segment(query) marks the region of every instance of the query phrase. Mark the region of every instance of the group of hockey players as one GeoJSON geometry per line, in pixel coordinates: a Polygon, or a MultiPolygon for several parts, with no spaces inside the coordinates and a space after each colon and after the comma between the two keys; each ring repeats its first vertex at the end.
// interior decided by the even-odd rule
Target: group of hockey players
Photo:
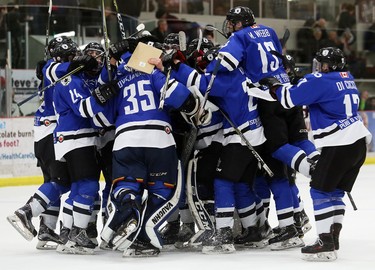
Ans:
{"type": "Polygon", "coordinates": [[[353,78],[345,68],[345,57],[339,49],[330,47],[317,51],[313,73],[298,77],[291,56],[281,54],[285,39],[280,41],[272,27],[256,24],[252,10],[240,5],[230,10],[223,25],[223,33],[229,39],[225,45],[219,47],[202,36],[187,43],[183,32],[169,34],[162,45],[145,31],[110,45],[106,50],[97,42],[90,43],[81,51],[69,37],[58,37],[49,42],[47,49],[50,59],[38,63],[36,71],[42,82],[39,91],[44,100],[35,115],[35,153],[45,181],[25,204],[8,217],[8,221],[29,241],[38,236],[38,249],[56,249],[59,253],[94,254],[100,237],[100,249],[121,250],[124,256],[157,256],[161,249],[172,245],[177,248],[194,248],[208,254],[233,252],[238,248],[268,248],[277,250],[300,247],[305,260],[331,261],[336,259],[345,208],[343,198],[346,192],[350,192],[366,155],[366,145],[372,137],[358,116],[359,95],[353,78]],[[305,246],[302,237],[311,228],[296,183],[296,171],[309,178],[318,239],[314,244],[305,246]],[[147,60],[156,68],[149,74],[132,69],[126,65],[140,42],[163,50],[162,57],[147,60]],[[268,221],[271,193],[275,203],[278,226],[272,229],[268,221]],[[308,106],[314,143],[309,140],[302,111],[302,105],[308,106]],[[99,238],[97,222],[101,210],[103,225],[99,238]],[[105,188],[100,192],[99,179],[101,171],[105,179],[105,188]],[[33,225],[32,218],[40,216],[39,232],[33,225]],[[55,233],[61,212],[60,233],[55,233]],[[61,204],[61,196],[66,193],[67,199],[61,204]]]}

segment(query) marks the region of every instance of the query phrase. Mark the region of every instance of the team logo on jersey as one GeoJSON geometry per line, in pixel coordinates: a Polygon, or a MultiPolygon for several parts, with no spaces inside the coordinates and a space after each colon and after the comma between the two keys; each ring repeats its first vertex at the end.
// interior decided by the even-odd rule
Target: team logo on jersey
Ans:
{"type": "Polygon", "coordinates": [[[170,134],[171,132],[171,128],[168,126],[167,125],[164,129],[167,134],[170,134]]]}
{"type": "Polygon", "coordinates": [[[47,119],[46,118],[43,122],[43,124],[47,127],[52,123],[47,119]]]}
{"type": "Polygon", "coordinates": [[[64,136],[63,135],[59,135],[58,140],[58,142],[62,143],[64,140],[64,136]]]}
{"type": "Polygon", "coordinates": [[[340,76],[343,78],[349,78],[348,72],[340,72],[340,76]]]}
{"type": "Polygon", "coordinates": [[[72,80],[71,76],[67,76],[69,77],[64,78],[61,82],[62,85],[67,86],[72,80]]]}

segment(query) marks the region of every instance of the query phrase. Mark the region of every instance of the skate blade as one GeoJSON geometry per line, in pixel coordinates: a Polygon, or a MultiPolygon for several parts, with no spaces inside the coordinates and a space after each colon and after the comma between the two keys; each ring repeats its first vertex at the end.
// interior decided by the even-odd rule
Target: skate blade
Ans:
{"type": "Polygon", "coordinates": [[[242,245],[241,246],[242,248],[261,249],[266,247],[267,245],[268,247],[268,239],[263,239],[263,240],[256,242],[251,242],[245,243],[242,245]]]}
{"type": "Polygon", "coordinates": [[[106,241],[102,240],[99,246],[100,249],[103,250],[113,250],[112,248],[106,241]]]}
{"type": "Polygon", "coordinates": [[[139,250],[138,250],[130,248],[124,251],[122,257],[126,258],[130,258],[147,257],[157,257],[160,252],[160,250],[151,249],[139,250]]]}
{"type": "Polygon", "coordinates": [[[202,249],[202,253],[207,254],[227,254],[234,253],[236,250],[233,244],[222,244],[224,245],[214,246],[203,246],[202,249]]]}
{"type": "Polygon", "coordinates": [[[270,245],[270,249],[274,251],[281,250],[283,250],[298,247],[304,247],[305,245],[302,239],[298,237],[294,237],[283,241],[271,244],[270,245]]]}
{"type": "Polygon", "coordinates": [[[335,251],[331,251],[329,252],[322,252],[313,254],[303,253],[302,255],[302,259],[306,261],[312,261],[321,262],[334,261],[337,259],[337,255],[335,251]]]}
{"type": "Polygon", "coordinates": [[[127,226],[121,227],[119,229],[115,236],[113,238],[111,242],[112,245],[113,243],[114,249],[122,249],[124,250],[129,247],[127,239],[128,239],[130,235],[134,233],[138,228],[136,221],[134,219],[134,222],[130,221],[127,226]]]}
{"type": "Polygon", "coordinates": [[[59,245],[59,244],[53,241],[45,241],[39,240],[36,246],[36,249],[41,250],[56,250],[58,245],[59,245]]]}
{"type": "Polygon", "coordinates": [[[89,255],[93,255],[95,251],[95,249],[87,248],[79,246],[75,246],[77,245],[73,242],[69,241],[64,245],[60,244],[57,246],[56,251],[59,253],[66,254],[70,254],[89,255]]]}
{"type": "Polygon", "coordinates": [[[27,241],[32,241],[33,237],[34,239],[34,234],[29,231],[28,229],[23,226],[23,224],[17,215],[12,215],[7,217],[8,222],[24,237],[27,241]]]}

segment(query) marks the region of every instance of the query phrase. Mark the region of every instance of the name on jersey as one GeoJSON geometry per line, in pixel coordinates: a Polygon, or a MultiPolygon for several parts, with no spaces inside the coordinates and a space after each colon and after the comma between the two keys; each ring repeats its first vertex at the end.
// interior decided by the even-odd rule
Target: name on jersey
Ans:
{"type": "Polygon", "coordinates": [[[139,72],[135,72],[133,73],[132,73],[128,75],[121,79],[118,83],[118,85],[120,88],[124,86],[126,82],[128,82],[141,75],[141,73],[139,72]]]}
{"type": "MultiPolygon", "coordinates": [[[[254,32],[255,34],[258,38],[263,37],[267,37],[271,36],[271,35],[268,30],[269,29],[261,29],[259,30],[255,30],[254,32]]],[[[255,39],[256,38],[250,31],[249,36],[253,39],[255,39]]]]}
{"type": "Polygon", "coordinates": [[[340,91],[344,90],[353,89],[357,89],[356,85],[354,81],[338,81],[340,82],[336,82],[337,89],[340,91]]]}
{"type": "Polygon", "coordinates": [[[358,116],[354,116],[344,120],[340,120],[339,119],[338,124],[341,130],[342,129],[343,129],[360,120],[358,116]]]}

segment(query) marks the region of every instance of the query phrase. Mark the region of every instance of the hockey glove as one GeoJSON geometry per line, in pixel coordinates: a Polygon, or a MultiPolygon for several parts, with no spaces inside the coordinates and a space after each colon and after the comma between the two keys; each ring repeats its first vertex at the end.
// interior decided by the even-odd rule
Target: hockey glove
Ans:
{"type": "Polygon", "coordinates": [[[130,45],[128,40],[131,40],[129,39],[125,40],[122,40],[114,44],[111,44],[109,48],[109,53],[110,57],[111,57],[117,60],[117,61],[120,60],[122,54],[123,54],[129,51],[129,47],[130,45]]]}
{"type": "Polygon", "coordinates": [[[43,68],[46,64],[47,62],[45,60],[41,60],[40,62],[39,60],[36,66],[36,76],[39,80],[43,80],[43,68]]]}
{"type": "Polygon", "coordinates": [[[71,62],[67,71],[69,72],[74,70],[80,66],[83,66],[81,70],[84,71],[91,71],[97,68],[98,67],[98,63],[96,59],[93,57],[89,55],[84,55],[82,56],[75,56],[71,62]]]}
{"type": "Polygon", "coordinates": [[[186,62],[186,58],[184,54],[179,50],[172,50],[172,52],[168,54],[163,55],[162,59],[163,65],[165,69],[169,69],[169,67],[177,71],[181,62],[183,63],[186,62]]]}
{"type": "Polygon", "coordinates": [[[95,89],[92,94],[96,100],[99,104],[103,105],[110,99],[117,95],[120,89],[119,88],[116,80],[114,80],[110,82],[110,83],[102,85],[95,89]]]}
{"type": "Polygon", "coordinates": [[[269,88],[270,95],[275,99],[277,99],[276,92],[277,88],[283,85],[274,77],[267,77],[269,78],[264,78],[259,81],[260,84],[266,86],[268,88],[269,88]]]}

